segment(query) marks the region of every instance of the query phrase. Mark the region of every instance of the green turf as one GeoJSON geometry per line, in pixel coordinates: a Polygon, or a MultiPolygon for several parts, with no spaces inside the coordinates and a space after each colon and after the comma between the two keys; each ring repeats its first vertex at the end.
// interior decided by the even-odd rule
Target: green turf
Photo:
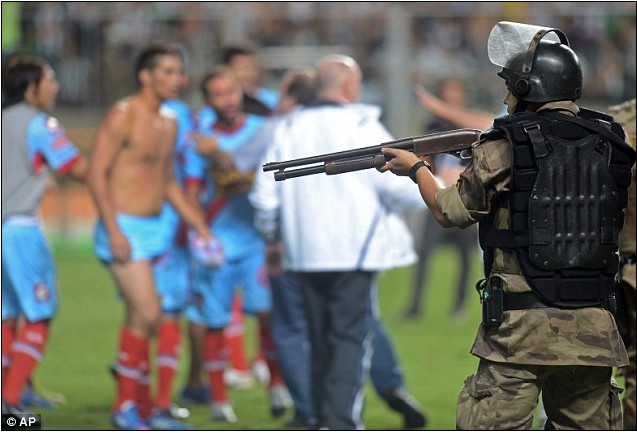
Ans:
{"type": "MultiPolygon", "coordinates": [[[[122,317],[122,306],[117,298],[109,273],[83,248],[62,248],[57,245],[55,249],[59,273],[61,311],[53,325],[51,339],[44,360],[36,375],[39,385],[66,395],[67,403],[51,410],[41,410],[44,429],[78,429],[99,430],[110,429],[109,412],[114,396],[114,383],[107,370],[108,364],[115,358],[118,332],[122,317]]],[[[472,289],[467,299],[468,313],[464,321],[459,323],[450,316],[455,279],[458,275],[459,258],[451,248],[443,247],[432,258],[429,290],[426,294],[424,315],[418,319],[407,321],[397,319],[399,311],[404,307],[411,286],[411,268],[395,270],[382,275],[380,287],[381,313],[403,366],[408,387],[425,408],[430,421],[426,429],[449,430],[454,428],[456,398],[465,378],[475,369],[477,362],[469,353],[479,319],[478,297],[472,289]]],[[[284,421],[270,418],[265,389],[256,387],[250,390],[233,390],[230,395],[240,422],[232,425],[211,422],[208,407],[191,407],[190,423],[197,429],[281,430],[284,421]]],[[[385,406],[368,386],[364,418],[367,428],[373,430],[402,429],[401,418],[385,406]]],[[[476,253],[472,284],[480,276],[480,261],[476,253]]],[[[254,323],[251,319],[248,324],[249,334],[253,334],[254,323]]],[[[183,370],[177,385],[179,389],[183,383],[183,370]]],[[[250,340],[248,350],[253,352],[254,342],[250,340]]]]}

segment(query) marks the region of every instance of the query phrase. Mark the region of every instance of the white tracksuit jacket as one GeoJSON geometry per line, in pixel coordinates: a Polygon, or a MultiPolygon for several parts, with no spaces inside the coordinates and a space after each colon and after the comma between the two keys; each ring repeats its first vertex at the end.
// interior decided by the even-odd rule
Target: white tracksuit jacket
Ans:
{"type": "MultiPolygon", "coordinates": [[[[256,210],[257,226],[274,228],[278,218],[284,250],[283,266],[285,270],[302,272],[359,270],[378,271],[413,264],[416,259],[412,237],[402,217],[402,212],[407,209],[428,212],[417,186],[407,177],[401,177],[371,169],[332,176],[318,174],[276,182],[272,172],[265,173],[258,169],[255,184],[249,198],[256,210]]],[[[380,111],[378,107],[362,104],[330,105],[298,109],[282,118],[273,132],[272,142],[265,155],[263,162],[281,161],[370,146],[394,139],[379,121],[380,111]]]]}

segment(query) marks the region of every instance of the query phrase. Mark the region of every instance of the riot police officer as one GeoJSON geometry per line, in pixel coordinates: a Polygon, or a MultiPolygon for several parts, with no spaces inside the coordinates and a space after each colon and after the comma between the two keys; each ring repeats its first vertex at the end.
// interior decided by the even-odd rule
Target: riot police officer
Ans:
{"type": "Polygon", "coordinates": [[[502,21],[492,28],[488,43],[489,59],[503,69],[497,74],[505,80],[508,93],[504,99],[509,115],[496,119],[493,126],[473,147],[472,163],[455,185],[442,190],[426,167],[413,153],[385,148],[384,152],[394,157],[381,169],[412,177],[435,218],[442,226],[463,228],[478,222],[486,276],[478,285],[484,314],[471,353],[480,358],[478,371],[466,379],[458,401],[456,422],[459,429],[531,429],[540,392],[551,426],[558,429],[620,429],[622,421],[618,390],[612,377],[612,367],[627,365],[628,358],[613,315],[615,308],[614,286],[618,267],[618,234],[622,227],[635,152],[626,144],[623,129],[610,116],[578,107],[575,103],[582,95],[582,70],[576,53],[569,47],[566,35],[561,30],[502,21]]]}

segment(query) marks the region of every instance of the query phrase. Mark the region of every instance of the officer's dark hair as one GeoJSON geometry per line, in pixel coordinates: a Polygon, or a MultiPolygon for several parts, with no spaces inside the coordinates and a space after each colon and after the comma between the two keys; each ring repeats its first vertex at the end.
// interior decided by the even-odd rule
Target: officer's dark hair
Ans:
{"type": "Polygon", "coordinates": [[[292,72],[290,81],[285,91],[285,93],[296,101],[300,105],[308,105],[312,103],[316,100],[316,75],[313,70],[308,69],[306,70],[301,70],[292,72]]]}
{"type": "Polygon", "coordinates": [[[21,102],[24,100],[26,89],[32,84],[38,87],[44,75],[45,70],[50,67],[49,63],[42,58],[37,56],[24,54],[18,54],[8,59],[2,73],[2,109],[4,109],[21,102]]]}
{"type": "Polygon", "coordinates": [[[242,55],[249,56],[256,56],[256,48],[246,42],[245,44],[232,45],[224,47],[221,51],[221,63],[225,65],[229,65],[235,57],[242,55]]]}
{"type": "Polygon", "coordinates": [[[159,42],[152,44],[142,49],[136,58],[134,70],[135,79],[138,85],[142,85],[139,79],[139,73],[145,69],[152,70],[157,64],[158,58],[164,56],[174,56],[179,58],[184,62],[184,55],[182,50],[177,46],[172,44],[159,42]]]}
{"type": "Polygon", "coordinates": [[[220,65],[215,67],[202,78],[200,85],[200,89],[202,93],[203,98],[207,99],[208,95],[207,88],[207,84],[212,80],[222,76],[228,76],[234,78],[235,77],[230,68],[224,65],[220,65]]]}

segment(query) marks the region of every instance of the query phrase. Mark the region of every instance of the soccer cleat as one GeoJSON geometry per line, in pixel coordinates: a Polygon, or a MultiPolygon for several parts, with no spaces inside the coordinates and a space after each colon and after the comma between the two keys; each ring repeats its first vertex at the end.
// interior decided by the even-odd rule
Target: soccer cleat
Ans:
{"type": "Polygon", "coordinates": [[[184,388],[181,394],[181,401],[185,404],[206,404],[210,402],[210,398],[211,390],[209,386],[205,385],[201,385],[195,388],[189,387],[184,388]]]}
{"type": "Polygon", "coordinates": [[[270,408],[272,416],[276,418],[282,416],[288,408],[293,407],[293,403],[290,395],[286,387],[282,385],[274,385],[270,387],[269,392],[269,396],[270,408]]]}
{"type": "Polygon", "coordinates": [[[413,396],[404,389],[395,389],[386,399],[389,407],[403,415],[405,429],[409,429],[424,428],[427,422],[424,412],[420,405],[413,396]]]}
{"type": "Polygon", "coordinates": [[[21,404],[26,407],[44,409],[48,409],[52,408],[56,406],[55,402],[45,397],[38,394],[33,388],[29,386],[24,391],[21,396],[21,404]]]}
{"type": "Polygon", "coordinates": [[[20,405],[12,405],[8,403],[4,400],[2,400],[1,405],[1,411],[3,415],[20,415],[28,413],[26,408],[20,405]]]}
{"type": "Polygon", "coordinates": [[[189,417],[190,413],[189,409],[180,406],[176,404],[172,404],[169,409],[170,416],[175,419],[185,419],[189,417]]]}
{"type": "Polygon", "coordinates": [[[120,406],[120,408],[112,414],[112,422],[115,427],[122,430],[150,430],[150,426],[141,418],[136,405],[132,402],[126,402],[120,406]]]}
{"type": "Polygon", "coordinates": [[[212,403],[212,419],[215,421],[220,421],[224,422],[233,423],[237,422],[237,417],[230,403],[224,402],[226,403],[212,403]]]}
{"type": "Polygon", "coordinates": [[[192,430],[192,427],[188,425],[176,420],[172,417],[168,411],[156,410],[151,416],[148,420],[148,424],[151,429],[158,430],[192,430]]]}
{"type": "Polygon", "coordinates": [[[249,389],[255,386],[256,382],[253,374],[249,371],[244,371],[233,369],[228,369],[224,371],[224,383],[229,387],[235,389],[249,389]]]}

